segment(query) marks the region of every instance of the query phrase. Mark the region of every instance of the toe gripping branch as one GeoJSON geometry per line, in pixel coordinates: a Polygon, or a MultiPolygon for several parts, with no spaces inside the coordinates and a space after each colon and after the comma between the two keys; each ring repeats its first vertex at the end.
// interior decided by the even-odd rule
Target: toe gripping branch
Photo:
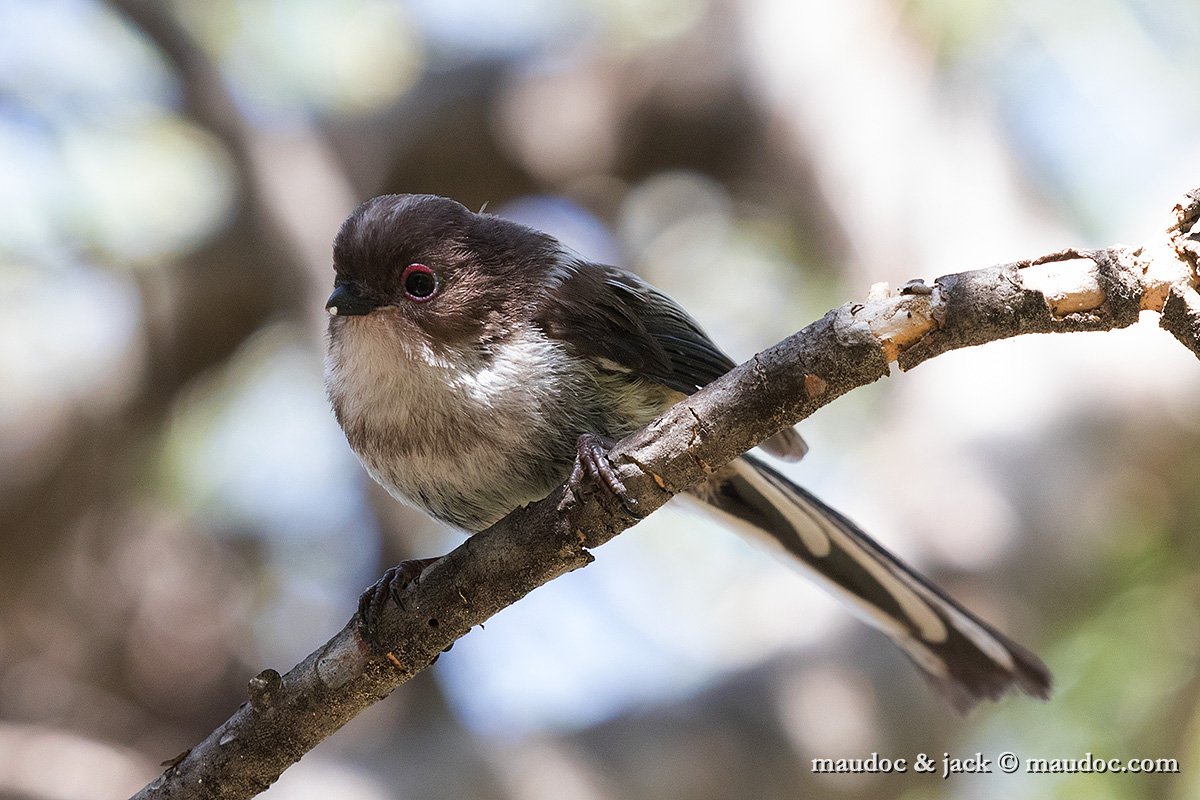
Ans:
{"type": "Polygon", "coordinates": [[[577,458],[567,483],[568,490],[559,506],[559,511],[569,507],[581,497],[585,481],[589,480],[594,485],[602,488],[620,501],[628,513],[639,519],[643,516],[637,500],[623,483],[612,464],[608,454],[616,442],[608,437],[590,433],[585,433],[579,437],[576,443],[577,458]]]}

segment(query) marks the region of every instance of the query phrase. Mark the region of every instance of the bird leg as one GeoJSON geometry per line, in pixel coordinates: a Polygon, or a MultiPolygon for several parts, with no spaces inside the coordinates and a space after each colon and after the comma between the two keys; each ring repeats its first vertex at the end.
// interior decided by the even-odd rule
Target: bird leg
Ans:
{"type": "Polygon", "coordinates": [[[438,558],[406,560],[386,570],[380,579],[360,595],[357,616],[364,638],[373,643],[377,643],[378,621],[389,599],[403,610],[404,606],[400,598],[402,591],[409,585],[417,581],[425,568],[439,560],[438,558]]]}
{"type": "Polygon", "coordinates": [[[559,506],[559,511],[564,510],[574,504],[579,498],[585,478],[602,487],[619,500],[631,515],[640,518],[639,504],[620,479],[609,458],[608,453],[616,442],[608,437],[592,433],[585,433],[578,437],[576,444],[577,458],[567,482],[567,492],[559,506]]]}

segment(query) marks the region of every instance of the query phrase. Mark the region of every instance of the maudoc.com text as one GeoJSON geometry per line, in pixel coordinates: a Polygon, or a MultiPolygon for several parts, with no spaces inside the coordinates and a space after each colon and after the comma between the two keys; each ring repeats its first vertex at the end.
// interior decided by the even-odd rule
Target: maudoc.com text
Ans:
{"type": "Polygon", "coordinates": [[[936,774],[945,779],[962,774],[1016,773],[1041,774],[1098,773],[1180,773],[1179,761],[1174,758],[1104,758],[1088,752],[1081,756],[1045,758],[1041,757],[1024,757],[1008,751],[986,757],[981,751],[963,758],[944,753],[940,756],[918,753],[910,757],[887,757],[874,752],[863,758],[813,758],[811,764],[812,772],[818,774],[872,774],[903,773],[936,774]]]}

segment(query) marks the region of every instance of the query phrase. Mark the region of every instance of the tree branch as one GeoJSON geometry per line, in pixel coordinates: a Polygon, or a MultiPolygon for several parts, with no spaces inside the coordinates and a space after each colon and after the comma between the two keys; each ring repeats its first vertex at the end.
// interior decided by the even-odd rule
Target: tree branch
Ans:
{"type": "MultiPolygon", "coordinates": [[[[930,287],[918,280],[894,292],[876,287],[866,302],[845,305],[743,364],[617,444],[610,457],[645,514],[784,427],[795,424],[840,395],[885,376],[893,360],[904,371],[946,351],[1029,333],[1107,330],[1132,325],[1143,309],[1163,312],[1162,324],[1200,356],[1194,226],[1200,215],[1200,189],[1185,197],[1165,238],[1137,249],[1065,250],[1025,262],[943,276],[930,287]]],[[[538,586],[593,561],[590,551],[637,522],[618,501],[597,492],[560,511],[563,486],[544,500],[513,512],[433,565],[404,592],[402,607],[390,606],[382,616],[378,639],[391,649],[380,653],[364,642],[354,621],[284,676],[268,669],[250,681],[250,699],[210,736],[180,758],[135,798],[248,798],[266,789],[287,767],[369,705],[381,699],[429,665],[450,644],[538,586]]]]}

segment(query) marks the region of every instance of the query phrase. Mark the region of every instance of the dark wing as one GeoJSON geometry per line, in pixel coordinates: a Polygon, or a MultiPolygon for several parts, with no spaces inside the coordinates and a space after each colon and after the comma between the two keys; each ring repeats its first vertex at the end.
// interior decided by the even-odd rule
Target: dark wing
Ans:
{"type": "Polygon", "coordinates": [[[546,297],[535,320],[551,337],[568,343],[580,354],[651,379],[679,392],[690,394],[733,368],[736,364],[717,347],[694,320],[673,300],[633,275],[616,268],[579,261],[563,266],[566,276],[561,285],[546,297]]]}
{"type": "MultiPolygon", "coordinates": [[[[716,346],[693,318],[669,297],[633,275],[613,267],[576,260],[560,266],[563,280],[556,290],[546,295],[534,319],[550,337],[569,343],[581,355],[594,359],[610,369],[626,370],[688,395],[730,371],[736,364],[716,346]]],[[[808,448],[796,430],[786,427],[760,445],[768,452],[789,462],[801,459],[808,448]]]]}

